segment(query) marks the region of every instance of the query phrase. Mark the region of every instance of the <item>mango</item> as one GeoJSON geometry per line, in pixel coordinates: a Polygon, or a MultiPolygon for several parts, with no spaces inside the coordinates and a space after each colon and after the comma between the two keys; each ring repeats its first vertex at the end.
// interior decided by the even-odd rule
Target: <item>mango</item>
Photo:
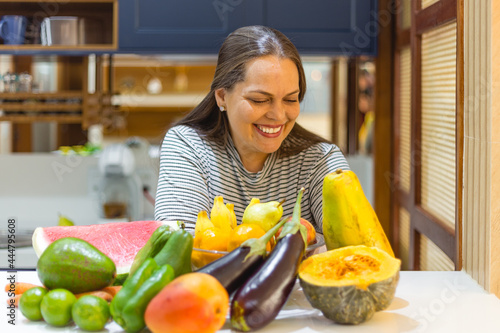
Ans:
{"type": "Polygon", "coordinates": [[[224,325],[229,309],[229,296],[227,291],[215,277],[205,273],[193,272],[178,277],[165,287],[151,301],[148,305],[144,316],[147,327],[154,333],[213,333],[218,331],[224,325]]]}
{"type": "MultiPolygon", "coordinates": [[[[300,218],[300,223],[306,227],[307,233],[307,245],[311,245],[315,243],[316,239],[316,231],[313,225],[307,220],[303,218],[300,218]]],[[[282,226],[277,232],[275,236],[277,239],[283,228],[282,226]]],[[[292,221],[292,217],[291,216],[288,221],[292,221]]]]}
{"type": "Polygon", "coordinates": [[[37,270],[38,276],[42,284],[49,289],[61,288],[66,289],[74,293],[81,293],[101,289],[110,285],[114,282],[116,275],[116,267],[113,261],[106,255],[89,243],[81,239],[70,237],[66,237],[57,240],[50,244],[42,254],[39,259],[37,265],[37,270]]]}

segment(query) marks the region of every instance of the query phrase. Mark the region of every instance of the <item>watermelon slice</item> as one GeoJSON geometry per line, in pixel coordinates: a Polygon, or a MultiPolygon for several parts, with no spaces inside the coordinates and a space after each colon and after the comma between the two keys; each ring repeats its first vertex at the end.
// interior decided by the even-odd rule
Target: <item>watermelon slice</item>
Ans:
{"type": "Polygon", "coordinates": [[[82,239],[88,242],[104,253],[115,263],[118,275],[128,273],[131,265],[137,252],[144,246],[154,231],[163,224],[167,224],[174,229],[178,228],[176,222],[168,221],[136,221],[132,222],[124,222],[77,226],[66,226],[40,227],[36,228],[33,234],[32,241],[33,247],[38,257],[40,257],[44,250],[53,242],[58,239],[65,237],[74,237],[82,239]]]}

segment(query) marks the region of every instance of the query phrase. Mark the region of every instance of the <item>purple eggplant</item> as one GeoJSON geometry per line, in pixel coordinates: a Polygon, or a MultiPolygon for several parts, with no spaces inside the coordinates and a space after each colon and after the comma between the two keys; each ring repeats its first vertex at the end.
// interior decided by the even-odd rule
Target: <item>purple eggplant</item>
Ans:
{"type": "Polygon", "coordinates": [[[230,295],[243,284],[260,265],[264,262],[267,255],[266,249],[266,245],[282,225],[286,222],[288,218],[284,218],[258,239],[251,239],[247,240],[228,254],[204,266],[196,271],[209,274],[215,277],[226,289],[230,295]]]}
{"type": "Polygon", "coordinates": [[[232,327],[241,331],[257,330],[269,324],[278,314],[286,302],[295,284],[299,266],[305,253],[307,232],[300,222],[300,202],[304,189],[301,189],[298,196],[291,223],[285,224],[276,245],[267,259],[254,273],[235,293],[231,301],[230,314],[232,327]]]}
{"type": "Polygon", "coordinates": [[[245,259],[250,252],[251,248],[249,247],[241,247],[241,246],[230,252],[230,253],[203,267],[197,271],[209,274],[215,277],[226,289],[230,295],[245,282],[245,280],[265,261],[265,256],[261,255],[252,255],[246,261],[245,259]]]}

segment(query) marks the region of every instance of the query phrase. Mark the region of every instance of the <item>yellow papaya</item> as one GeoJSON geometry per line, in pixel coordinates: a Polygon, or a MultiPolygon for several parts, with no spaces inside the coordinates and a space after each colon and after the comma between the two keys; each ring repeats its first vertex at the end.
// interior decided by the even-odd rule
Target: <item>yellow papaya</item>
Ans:
{"type": "Polygon", "coordinates": [[[331,250],[346,246],[355,245],[365,245],[371,247],[376,247],[385,251],[389,254],[394,257],[394,253],[385,233],[376,214],[364,193],[358,178],[354,172],[349,170],[345,171],[339,169],[334,172],[326,175],[323,181],[323,232],[327,249],[331,250]]]}

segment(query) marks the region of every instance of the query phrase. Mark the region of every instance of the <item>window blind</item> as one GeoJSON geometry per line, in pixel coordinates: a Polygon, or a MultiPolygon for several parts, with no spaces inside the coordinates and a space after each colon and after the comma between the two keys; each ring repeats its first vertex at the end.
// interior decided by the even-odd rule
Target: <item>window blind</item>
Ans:
{"type": "Polygon", "coordinates": [[[433,242],[424,235],[421,235],[420,244],[420,270],[425,271],[451,271],[455,269],[455,266],[452,260],[433,242]]]}
{"type": "Polygon", "coordinates": [[[421,97],[422,101],[421,108],[421,178],[421,195],[420,199],[422,207],[445,223],[453,227],[455,223],[456,171],[456,138],[455,134],[456,126],[456,21],[428,31],[422,35],[421,54],[421,97]]]}
{"type": "Polygon", "coordinates": [[[421,0],[421,8],[423,9],[428,7],[435,3],[439,2],[439,0],[421,0]]]}
{"type": "Polygon", "coordinates": [[[411,66],[411,51],[409,46],[400,50],[400,76],[399,80],[400,84],[400,98],[399,103],[400,107],[399,114],[400,115],[399,122],[400,141],[399,146],[399,183],[401,189],[408,193],[410,192],[411,158],[411,148],[410,144],[411,132],[411,66]]]}
{"type": "Polygon", "coordinates": [[[410,214],[405,208],[401,207],[399,209],[399,257],[402,261],[401,270],[408,270],[409,266],[410,239],[410,214]]]}

